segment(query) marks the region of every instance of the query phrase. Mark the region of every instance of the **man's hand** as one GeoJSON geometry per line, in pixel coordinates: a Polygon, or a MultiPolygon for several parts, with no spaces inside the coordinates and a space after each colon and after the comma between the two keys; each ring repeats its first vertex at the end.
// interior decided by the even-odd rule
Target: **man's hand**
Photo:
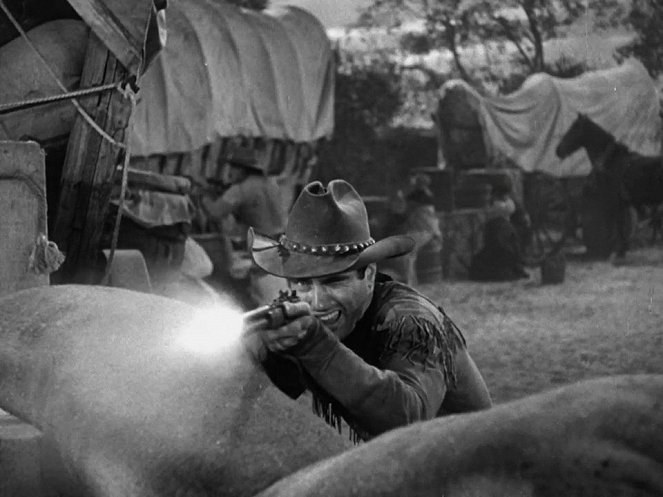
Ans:
{"type": "Polygon", "coordinates": [[[316,324],[316,318],[309,314],[295,318],[277,329],[267,329],[261,332],[261,337],[264,345],[270,352],[281,353],[296,345],[306,337],[310,330],[314,328],[316,324]]]}
{"type": "Polygon", "coordinates": [[[316,318],[311,315],[310,306],[304,302],[290,303],[286,302],[287,312],[287,322],[278,328],[269,328],[266,322],[246,325],[244,339],[247,346],[260,361],[264,360],[266,352],[282,353],[296,345],[304,339],[309,331],[315,327],[317,323],[316,318]]]}

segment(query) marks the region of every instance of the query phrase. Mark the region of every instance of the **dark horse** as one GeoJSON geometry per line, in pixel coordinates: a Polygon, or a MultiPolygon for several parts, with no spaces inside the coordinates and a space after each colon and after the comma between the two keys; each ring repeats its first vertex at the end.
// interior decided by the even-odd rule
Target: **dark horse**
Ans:
{"type": "Polygon", "coordinates": [[[632,151],[585,115],[580,113],[562,138],[556,149],[556,153],[559,158],[564,159],[580,148],[584,148],[592,165],[592,173],[596,185],[606,194],[610,211],[609,216],[616,226],[617,236],[616,252],[618,257],[623,257],[628,247],[628,206],[633,206],[640,216],[644,216],[644,210],[647,206],[653,209],[652,227],[656,237],[656,229],[660,229],[661,220],[656,214],[656,208],[663,200],[663,163],[660,156],[644,156],[632,151]]]}

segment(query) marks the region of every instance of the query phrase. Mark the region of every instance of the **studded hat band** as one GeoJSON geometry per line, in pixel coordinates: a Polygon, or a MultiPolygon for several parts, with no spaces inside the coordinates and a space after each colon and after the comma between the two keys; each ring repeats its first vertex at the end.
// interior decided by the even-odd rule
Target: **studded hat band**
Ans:
{"type": "Polygon", "coordinates": [[[279,245],[288,250],[296,252],[317,255],[341,255],[360,252],[372,245],[375,244],[375,240],[370,237],[367,241],[356,243],[344,244],[310,245],[292,241],[287,238],[286,235],[281,235],[279,239],[279,245]]]}

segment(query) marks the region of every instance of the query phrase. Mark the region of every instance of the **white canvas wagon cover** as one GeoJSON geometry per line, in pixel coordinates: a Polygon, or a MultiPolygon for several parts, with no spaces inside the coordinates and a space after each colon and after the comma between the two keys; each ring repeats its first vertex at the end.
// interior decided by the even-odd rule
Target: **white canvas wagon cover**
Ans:
{"type": "Polygon", "coordinates": [[[240,135],[290,140],[296,142],[309,142],[333,132],[334,68],[332,49],[324,28],[316,18],[305,10],[289,6],[270,9],[263,12],[242,10],[218,0],[179,0],[168,4],[168,40],[166,46],[140,81],[141,92],[134,117],[134,133],[132,137],[132,154],[141,156],[194,150],[221,137],[240,135]]]}
{"type": "MultiPolygon", "coordinates": [[[[456,107],[461,106],[465,112],[476,115],[481,128],[488,161],[494,161],[500,154],[507,157],[527,172],[540,171],[559,177],[587,175],[592,168],[583,149],[561,162],[555,155],[555,148],[579,112],[584,113],[634,151],[647,155],[659,155],[661,144],[661,120],[659,114],[659,101],[653,81],[642,64],[634,59],[629,59],[617,67],[584,73],[578,77],[563,79],[540,73],[530,76],[517,91],[506,96],[483,98],[462,80],[447,82],[443,91],[451,89],[461,102],[456,102],[456,107]]],[[[445,116],[439,115],[443,126],[445,116]]]]}

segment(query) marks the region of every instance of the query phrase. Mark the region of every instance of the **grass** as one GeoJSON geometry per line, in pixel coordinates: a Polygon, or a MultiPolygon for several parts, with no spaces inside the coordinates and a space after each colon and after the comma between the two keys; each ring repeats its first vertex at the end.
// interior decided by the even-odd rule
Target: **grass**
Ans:
{"type": "Polygon", "coordinates": [[[440,303],[465,334],[472,355],[482,372],[495,402],[499,403],[569,383],[600,376],[643,373],[663,373],[663,247],[642,248],[628,254],[625,264],[617,266],[607,262],[567,261],[565,282],[559,285],[541,286],[539,270],[531,271],[531,279],[501,283],[479,283],[462,281],[423,285],[419,288],[440,303]]]}

